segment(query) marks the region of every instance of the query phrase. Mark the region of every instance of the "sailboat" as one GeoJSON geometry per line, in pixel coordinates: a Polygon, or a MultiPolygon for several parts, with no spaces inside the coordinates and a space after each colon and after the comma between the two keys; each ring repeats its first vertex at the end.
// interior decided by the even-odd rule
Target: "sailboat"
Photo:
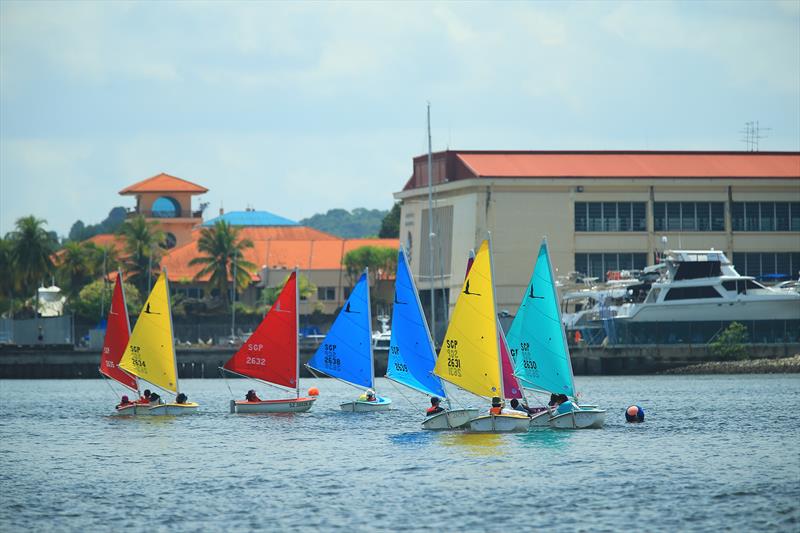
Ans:
{"type": "MultiPolygon", "coordinates": [[[[309,369],[338,379],[358,388],[374,389],[375,385],[371,330],[371,315],[368,278],[368,273],[365,269],[322,343],[306,365],[309,369]]],[[[357,400],[340,404],[342,411],[361,412],[388,410],[392,400],[376,396],[372,402],[363,395],[357,400]]]]}
{"type": "MultiPolygon", "coordinates": [[[[394,381],[427,395],[446,399],[447,395],[441,379],[432,373],[436,360],[436,353],[404,249],[401,245],[399,250],[396,276],[394,301],[392,313],[392,328],[386,377],[394,381]]],[[[479,409],[473,408],[465,409],[448,409],[426,418],[422,425],[424,429],[438,430],[459,428],[477,415],[479,409]]]]}
{"type": "Polygon", "coordinates": [[[241,347],[222,367],[225,371],[269,384],[284,390],[294,390],[295,398],[256,401],[240,400],[231,400],[230,408],[232,413],[270,413],[305,412],[311,408],[316,398],[312,397],[300,397],[299,380],[299,357],[298,334],[299,296],[297,280],[296,268],[289,276],[274,304],[254,332],[241,347]]]}
{"type": "MultiPolygon", "coordinates": [[[[562,322],[556,286],[546,238],[542,242],[531,279],[508,334],[508,341],[515,364],[515,373],[523,385],[537,392],[563,394],[570,398],[575,399],[575,386],[569,351],[562,322]]],[[[547,411],[532,418],[531,425],[574,429],[603,427],[606,411],[594,408],[581,409],[551,417],[547,411]]]]}
{"type": "MultiPolygon", "coordinates": [[[[119,365],[121,369],[166,391],[180,396],[171,312],[171,308],[166,269],[163,269],[155,284],[139,316],[119,365]]],[[[196,412],[199,406],[193,402],[180,403],[174,402],[151,405],[146,409],[146,413],[152,415],[182,415],[196,412]]],[[[138,408],[135,414],[142,414],[138,408]]]]}
{"type": "MultiPolygon", "coordinates": [[[[483,241],[477,253],[473,264],[466,277],[451,317],[440,354],[433,373],[451,383],[478,396],[490,398],[503,395],[502,371],[491,257],[488,241],[483,241]]],[[[475,418],[469,422],[469,430],[498,432],[527,431],[530,418],[521,414],[491,414],[475,418]]]]}
{"type": "MultiPolygon", "coordinates": [[[[138,394],[138,382],[136,377],[119,368],[118,365],[130,338],[130,327],[123,287],[121,272],[118,271],[112,296],[111,304],[108,312],[106,330],[99,368],[99,372],[104,376],[117,382],[123,386],[138,394]]],[[[137,407],[143,411],[143,406],[131,403],[126,405],[117,407],[116,414],[134,414],[137,407]]]]}

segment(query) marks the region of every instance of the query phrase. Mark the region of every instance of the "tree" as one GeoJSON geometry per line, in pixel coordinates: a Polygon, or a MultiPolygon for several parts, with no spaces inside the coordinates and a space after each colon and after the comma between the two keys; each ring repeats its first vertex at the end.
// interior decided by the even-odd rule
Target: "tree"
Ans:
{"type": "Polygon", "coordinates": [[[76,221],[72,226],[68,235],[68,239],[72,241],[82,241],[102,233],[116,233],[127,218],[127,210],[123,207],[118,206],[111,209],[107,217],[99,224],[85,225],[82,220],[76,221]]]}
{"type": "Polygon", "coordinates": [[[233,262],[236,262],[236,291],[248,287],[256,265],[243,259],[243,250],[254,247],[252,240],[239,238],[239,229],[230,225],[225,220],[219,220],[211,227],[202,229],[200,237],[197,244],[198,250],[203,255],[192,259],[188,265],[203,265],[202,269],[195,275],[195,280],[210,275],[209,283],[217,289],[225,307],[229,304],[230,281],[233,277],[233,262]]]}
{"type": "Polygon", "coordinates": [[[352,287],[365,268],[369,268],[370,277],[372,284],[381,276],[392,275],[396,272],[397,262],[397,250],[389,247],[363,246],[352,250],[345,255],[342,262],[346,271],[352,287]]]}
{"type": "Polygon", "coordinates": [[[140,215],[126,221],[120,228],[119,233],[125,240],[124,250],[126,255],[124,266],[129,273],[131,282],[137,287],[142,294],[147,294],[149,290],[148,283],[148,275],[151,269],[156,270],[159,266],[161,255],[161,246],[165,239],[164,232],[158,228],[158,221],[148,221],[140,215]]]}
{"type": "Polygon", "coordinates": [[[330,209],[326,214],[316,214],[311,217],[301,220],[299,224],[347,238],[358,238],[371,237],[377,235],[387,211],[375,209],[356,208],[349,212],[344,209],[330,209]]]}
{"type": "Polygon", "coordinates": [[[0,316],[11,309],[13,295],[14,293],[15,275],[12,262],[12,247],[10,239],[0,237],[0,272],[6,273],[0,276],[0,316]]]}
{"type": "Polygon", "coordinates": [[[399,238],[399,229],[401,205],[399,202],[394,204],[392,208],[382,220],[380,231],[378,235],[381,238],[399,238]]]}
{"type": "Polygon", "coordinates": [[[51,258],[57,247],[57,242],[44,228],[46,221],[32,215],[16,220],[16,230],[10,233],[11,244],[10,249],[11,262],[24,298],[31,297],[39,284],[54,271],[54,266],[51,258]]]}
{"type": "MultiPolygon", "coordinates": [[[[316,292],[317,288],[306,276],[298,273],[298,279],[297,281],[299,297],[301,299],[307,299],[316,292]]],[[[262,296],[262,303],[268,306],[270,306],[276,301],[278,296],[284,287],[289,278],[288,274],[285,279],[277,286],[265,289],[262,296]]]]}
{"type": "Polygon", "coordinates": [[[748,339],[748,334],[746,326],[738,322],[733,322],[711,343],[712,351],[716,356],[727,359],[742,359],[746,358],[747,351],[745,345],[748,339]]]}
{"type": "MultiPolygon", "coordinates": [[[[72,307],[79,316],[94,320],[101,318],[106,318],[101,316],[101,312],[108,311],[113,294],[114,283],[107,283],[100,279],[88,284],[80,290],[78,298],[72,303],[72,307]],[[102,305],[106,309],[101,309],[102,305]]],[[[127,282],[123,282],[123,289],[125,293],[126,306],[128,310],[129,315],[139,313],[142,305],[141,293],[135,286],[127,282]]]]}
{"type": "Polygon", "coordinates": [[[73,298],[77,297],[82,288],[103,271],[98,271],[95,259],[97,248],[92,242],[85,242],[81,243],[72,241],[66,243],[59,258],[57,269],[60,284],[67,289],[66,293],[73,298]]]}

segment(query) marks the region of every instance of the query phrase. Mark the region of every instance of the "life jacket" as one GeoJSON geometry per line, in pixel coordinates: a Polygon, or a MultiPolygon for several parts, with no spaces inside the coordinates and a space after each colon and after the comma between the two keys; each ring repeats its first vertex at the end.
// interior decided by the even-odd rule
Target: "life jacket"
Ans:
{"type": "Polygon", "coordinates": [[[500,415],[502,412],[502,407],[498,407],[491,407],[489,412],[493,415],[500,415]]]}
{"type": "Polygon", "coordinates": [[[437,405],[438,406],[432,406],[426,410],[426,415],[432,415],[443,411],[445,410],[441,407],[437,405]]]}
{"type": "Polygon", "coordinates": [[[142,396],[133,403],[140,404],[148,404],[151,402],[144,396],[142,396]]]}

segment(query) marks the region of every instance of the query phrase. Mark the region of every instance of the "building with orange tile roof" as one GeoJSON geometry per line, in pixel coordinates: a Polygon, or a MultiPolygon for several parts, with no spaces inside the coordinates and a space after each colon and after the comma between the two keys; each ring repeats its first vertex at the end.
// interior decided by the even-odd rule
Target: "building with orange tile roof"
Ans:
{"type": "Polygon", "coordinates": [[[437,288],[444,284],[450,306],[454,305],[466,263],[467,253],[492,230],[499,309],[515,313],[531,272],[541,238],[547,234],[557,276],[575,271],[604,280],[608,271],[639,268],[652,264],[665,236],[670,248],[725,250],[740,273],[757,276],[781,274],[796,278],[800,269],[800,152],[627,151],[448,151],[432,154],[436,267],[431,278],[428,239],[428,154],[414,157],[412,176],[394,197],[402,202],[399,239],[411,250],[411,269],[417,275],[423,303],[433,282],[437,288]]]}

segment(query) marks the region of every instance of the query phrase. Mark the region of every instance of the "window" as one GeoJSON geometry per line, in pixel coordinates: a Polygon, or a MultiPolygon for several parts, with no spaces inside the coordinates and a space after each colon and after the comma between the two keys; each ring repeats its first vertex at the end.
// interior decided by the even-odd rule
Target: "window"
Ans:
{"type": "Polygon", "coordinates": [[[336,291],[335,287],[317,287],[317,299],[321,301],[331,301],[336,299],[336,291]]]}
{"type": "Polygon", "coordinates": [[[800,202],[734,202],[732,206],[732,227],[734,231],[760,231],[764,232],[781,231],[800,231],[800,202]]]}
{"type": "Polygon", "coordinates": [[[733,257],[734,267],[740,275],[751,276],[769,281],[777,281],[796,278],[800,269],[800,252],[772,252],[750,253],[734,252],[733,257]]]}
{"type": "Polygon", "coordinates": [[[602,232],[617,232],[646,231],[646,202],[576,202],[574,215],[575,231],[602,232]]]}
{"type": "Polygon", "coordinates": [[[725,226],[724,217],[724,202],[654,202],[654,231],[724,231],[725,226]]]}
{"type": "Polygon", "coordinates": [[[181,216],[181,211],[180,204],[173,198],[167,196],[163,196],[156,199],[153,203],[151,209],[151,216],[157,218],[175,218],[181,216]]]}
{"type": "Polygon", "coordinates": [[[575,253],[575,270],[587,277],[596,277],[605,282],[608,271],[642,269],[646,266],[647,253],[575,253]]]}
{"type": "Polygon", "coordinates": [[[721,296],[713,286],[699,286],[697,287],[692,287],[674,288],[669,290],[665,297],[665,301],[676,300],[697,299],[720,298],[721,296]]]}

